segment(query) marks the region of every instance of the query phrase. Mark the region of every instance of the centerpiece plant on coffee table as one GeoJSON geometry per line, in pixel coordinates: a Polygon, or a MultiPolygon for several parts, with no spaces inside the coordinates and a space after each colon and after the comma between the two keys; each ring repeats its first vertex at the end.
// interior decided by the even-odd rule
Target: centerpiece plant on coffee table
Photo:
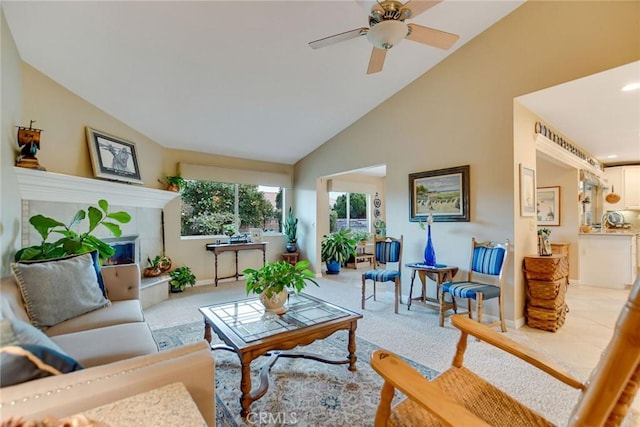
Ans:
{"type": "Polygon", "coordinates": [[[187,285],[194,286],[196,282],[196,277],[188,266],[183,266],[177,268],[169,273],[171,279],[169,283],[171,291],[175,293],[184,291],[187,285]]]}
{"type": "Polygon", "coordinates": [[[281,260],[282,261],[271,262],[258,269],[245,269],[243,272],[246,278],[246,290],[247,294],[252,293],[260,295],[260,300],[264,304],[266,309],[275,313],[280,314],[286,311],[283,306],[287,299],[288,295],[288,288],[297,293],[301,292],[305,288],[309,282],[319,286],[315,279],[315,274],[308,268],[311,263],[307,260],[302,260],[293,265],[287,261],[281,260]]]}
{"type": "Polygon", "coordinates": [[[129,223],[132,217],[125,211],[110,212],[108,202],[102,198],[98,203],[98,207],[89,206],[87,210],[82,209],[77,212],[70,223],[66,225],[60,221],[40,214],[32,216],[29,221],[43,239],[40,244],[20,249],[15,256],[15,261],[36,260],[50,259],[90,252],[97,250],[101,259],[105,259],[114,255],[115,251],[109,244],[92,234],[98,226],[102,225],[116,237],[121,237],[122,231],[119,224],[129,223]],[[87,217],[89,221],[88,230],[82,233],[77,232],[83,222],[87,217]],[[58,240],[48,241],[50,237],[54,238],[57,234],[61,236],[58,240]]]}

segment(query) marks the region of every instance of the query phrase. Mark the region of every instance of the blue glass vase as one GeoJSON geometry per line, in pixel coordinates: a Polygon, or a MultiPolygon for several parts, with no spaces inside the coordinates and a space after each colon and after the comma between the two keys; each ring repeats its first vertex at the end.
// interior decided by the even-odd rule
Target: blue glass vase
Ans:
{"type": "Polygon", "coordinates": [[[429,224],[427,227],[427,241],[424,252],[424,263],[428,266],[436,266],[436,256],[434,248],[431,237],[431,227],[429,224]]]}

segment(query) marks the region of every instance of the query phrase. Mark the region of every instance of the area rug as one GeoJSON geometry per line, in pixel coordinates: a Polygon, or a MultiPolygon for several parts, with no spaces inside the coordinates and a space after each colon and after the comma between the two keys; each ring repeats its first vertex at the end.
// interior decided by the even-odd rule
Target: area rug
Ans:
{"type": "MultiPolygon", "coordinates": [[[[345,365],[332,365],[305,359],[280,358],[271,370],[268,392],[251,406],[253,413],[246,421],[240,415],[240,365],[236,354],[226,351],[215,351],[216,419],[217,426],[274,425],[323,426],[372,426],[379,399],[382,380],[368,363],[371,353],[379,347],[361,338],[356,338],[357,372],[350,372],[345,365]]],[[[200,340],[204,329],[202,321],[152,331],[161,351],[200,340]]],[[[347,331],[340,331],[327,338],[304,347],[304,351],[336,358],[346,357],[348,336],[347,331]]],[[[257,373],[268,358],[261,357],[252,362],[252,387],[258,383],[257,373]]],[[[406,360],[427,378],[434,378],[439,372],[422,365],[406,360]]],[[[394,404],[404,397],[397,391],[394,404]]],[[[219,342],[214,335],[214,343],[219,342]]]]}

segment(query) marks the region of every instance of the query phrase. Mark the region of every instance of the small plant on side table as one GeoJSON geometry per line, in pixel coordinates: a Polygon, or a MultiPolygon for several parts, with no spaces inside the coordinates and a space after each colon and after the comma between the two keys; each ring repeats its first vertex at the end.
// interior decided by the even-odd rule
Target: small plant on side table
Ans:
{"type": "Polygon", "coordinates": [[[196,282],[196,277],[188,266],[183,266],[177,268],[169,273],[171,279],[169,283],[170,284],[171,292],[177,293],[178,292],[183,292],[185,289],[187,284],[194,286],[196,282]]]}

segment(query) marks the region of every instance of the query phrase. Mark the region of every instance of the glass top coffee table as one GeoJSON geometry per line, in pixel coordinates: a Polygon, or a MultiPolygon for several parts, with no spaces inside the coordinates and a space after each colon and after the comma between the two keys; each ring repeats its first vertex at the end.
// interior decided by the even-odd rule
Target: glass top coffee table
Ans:
{"type": "Polygon", "coordinates": [[[356,348],[355,333],[357,326],[357,320],[362,318],[361,314],[345,309],[309,295],[291,293],[286,306],[288,311],[280,315],[265,312],[264,308],[258,298],[253,298],[201,307],[199,309],[204,318],[205,329],[204,338],[211,343],[211,328],[225,344],[211,345],[212,350],[226,350],[234,352],[238,355],[241,365],[241,416],[246,417],[250,412],[250,404],[265,394],[269,385],[268,375],[271,368],[280,357],[296,358],[305,358],[331,364],[347,364],[350,371],[356,371],[356,348]],[[297,351],[286,351],[298,346],[308,345],[316,340],[326,338],[340,330],[348,330],[348,355],[343,359],[332,359],[316,354],[297,351]],[[252,391],[250,367],[251,362],[263,354],[271,357],[259,370],[260,385],[252,391]]]}

